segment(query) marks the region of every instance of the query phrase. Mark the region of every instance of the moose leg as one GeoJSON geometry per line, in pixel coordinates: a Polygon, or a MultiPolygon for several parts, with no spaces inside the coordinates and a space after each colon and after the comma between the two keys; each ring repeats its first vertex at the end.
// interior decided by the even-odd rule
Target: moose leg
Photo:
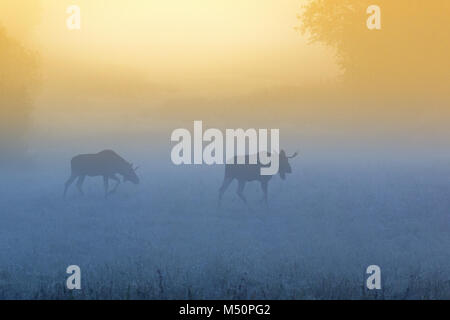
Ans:
{"type": "Polygon", "coordinates": [[[238,196],[247,204],[247,201],[244,195],[243,196],[243,192],[246,182],[243,180],[239,180],[239,182],[237,192],[238,196]]]}
{"type": "Polygon", "coordinates": [[[105,193],[105,199],[108,196],[109,182],[108,176],[103,176],[104,187],[105,193]]]}
{"type": "Polygon", "coordinates": [[[223,182],[222,185],[219,190],[219,206],[220,206],[222,198],[223,195],[226,190],[232,181],[234,179],[226,177],[223,182]]]}
{"type": "Polygon", "coordinates": [[[263,181],[262,183],[261,181],[261,186],[263,193],[263,199],[262,199],[265,203],[267,206],[268,202],[268,183],[267,181],[263,181]]]}
{"type": "Polygon", "coordinates": [[[83,183],[85,178],[84,174],[83,176],[79,176],[77,181],[76,185],[81,195],[83,195],[84,194],[82,188],[83,183]]]}
{"type": "Polygon", "coordinates": [[[65,198],[68,189],[72,183],[73,183],[77,176],[73,174],[69,177],[69,178],[65,184],[64,195],[65,198]]]}
{"type": "Polygon", "coordinates": [[[109,176],[109,178],[115,181],[116,181],[116,183],[114,187],[108,194],[112,194],[116,192],[117,189],[120,184],[120,179],[115,175],[111,175],[113,176],[109,176]]]}

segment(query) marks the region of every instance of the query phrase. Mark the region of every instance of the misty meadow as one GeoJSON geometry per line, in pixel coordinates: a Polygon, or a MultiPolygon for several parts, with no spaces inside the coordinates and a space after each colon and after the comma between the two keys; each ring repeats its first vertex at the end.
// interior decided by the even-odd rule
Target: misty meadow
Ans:
{"type": "MultiPolygon", "coordinates": [[[[316,164],[306,159],[291,161],[293,171],[284,182],[277,176],[272,179],[268,207],[261,203],[262,192],[257,183],[248,183],[246,189],[248,207],[235,193],[238,183],[232,184],[224,196],[221,208],[217,207],[218,190],[223,178],[223,167],[177,167],[165,161],[140,163],[140,185],[122,184],[116,194],[104,199],[102,178],[86,178],[83,197],[74,187],[63,199],[63,185],[69,171],[68,158],[56,162],[54,157],[28,171],[2,172],[1,194],[0,297],[5,298],[69,299],[74,298],[113,299],[317,299],[369,298],[388,299],[436,299],[449,298],[450,289],[449,270],[448,178],[450,167],[441,163],[413,163],[405,166],[394,162],[362,165],[333,165],[329,163],[316,164]],[[380,265],[382,274],[382,290],[369,291],[365,287],[366,267],[372,264],[380,265]],[[66,267],[73,264],[79,265],[82,272],[82,290],[66,290],[66,267]]],[[[141,155],[141,159],[149,159],[152,155],[141,155]]]]}
{"type": "MultiPolygon", "coordinates": [[[[77,0],[75,13],[69,0],[1,0],[0,13],[0,299],[450,299],[450,210],[449,77],[450,29],[447,24],[450,1],[377,0],[376,19],[370,23],[370,0],[276,0],[218,1],[77,0]],[[226,168],[217,152],[215,166],[201,165],[205,142],[224,142],[222,131],[241,128],[276,128],[280,151],[280,174],[259,180],[252,170],[226,168]],[[182,153],[186,160],[172,162],[171,151],[181,136],[170,137],[177,128],[190,128],[182,134],[188,142],[182,153]],[[369,290],[366,285],[368,265],[381,267],[381,289],[369,290]],[[66,285],[68,265],[81,269],[81,290],[69,290],[66,285]],[[195,121],[202,121],[209,138],[190,133],[195,121]],[[80,23],[69,19],[76,14],[80,23]]],[[[214,163],[211,151],[204,163],[214,163]]]]}

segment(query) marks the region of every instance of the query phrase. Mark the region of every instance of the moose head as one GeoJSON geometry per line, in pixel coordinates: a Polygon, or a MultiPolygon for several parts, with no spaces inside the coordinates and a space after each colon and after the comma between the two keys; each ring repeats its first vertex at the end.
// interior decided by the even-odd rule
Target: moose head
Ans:
{"type": "Polygon", "coordinates": [[[290,159],[296,157],[298,154],[298,152],[296,152],[292,155],[291,156],[287,156],[284,150],[281,150],[279,156],[279,172],[280,176],[283,180],[286,178],[286,174],[288,174],[292,173],[292,169],[291,167],[288,159],[290,159]]]}
{"type": "Polygon", "coordinates": [[[139,184],[140,181],[138,175],[137,177],[136,170],[140,167],[134,167],[133,164],[129,163],[125,167],[122,173],[124,182],[129,181],[135,184],[139,184]]]}

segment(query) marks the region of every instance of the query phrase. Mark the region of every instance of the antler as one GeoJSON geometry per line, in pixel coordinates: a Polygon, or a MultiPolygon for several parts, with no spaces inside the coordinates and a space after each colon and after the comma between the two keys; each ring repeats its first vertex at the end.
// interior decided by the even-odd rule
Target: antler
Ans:
{"type": "Polygon", "coordinates": [[[298,154],[298,152],[296,152],[292,155],[287,157],[288,158],[293,158],[297,156],[298,154]]]}
{"type": "Polygon", "coordinates": [[[136,171],[136,170],[140,168],[137,166],[135,168],[133,163],[129,163],[129,166],[134,170],[132,171],[136,171]]]}

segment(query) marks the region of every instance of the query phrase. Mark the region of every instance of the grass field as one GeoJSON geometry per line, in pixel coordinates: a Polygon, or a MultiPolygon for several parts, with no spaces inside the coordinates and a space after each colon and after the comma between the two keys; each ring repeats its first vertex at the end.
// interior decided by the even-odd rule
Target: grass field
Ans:
{"type": "Polygon", "coordinates": [[[448,183],[450,167],[443,164],[411,164],[406,166],[390,163],[361,166],[316,164],[299,159],[293,166],[294,171],[284,182],[277,176],[269,183],[269,208],[258,201],[263,196],[257,183],[248,183],[245,192],[250,203],[247,208],[235,194],[237,183],[232,184],[226,194],[221,208],[217,208],[217,192],[223,177],[223,167],[179,167],[164,165],[141,166],[140,173],[142,183],[138,186],[123,183],[115,195],[104,200],[101,178],[86,179],[85,196],[79,196],[74,186],[66,199],[62,198],[63,185],[68,176],[67,164],[63,160],[53,166],[44,162],[26,171],[3,171],[0,186],[0,298],[11,299],[259,299],[450,299],[450,187],[448,183]],[[69,292],[65,287],[67,265],[80,265],[82,273],[82,290],[69,292]],[[382,274],[382,290],[365,290],[366,268],[372,264],[380,265],[382,274]]]}

